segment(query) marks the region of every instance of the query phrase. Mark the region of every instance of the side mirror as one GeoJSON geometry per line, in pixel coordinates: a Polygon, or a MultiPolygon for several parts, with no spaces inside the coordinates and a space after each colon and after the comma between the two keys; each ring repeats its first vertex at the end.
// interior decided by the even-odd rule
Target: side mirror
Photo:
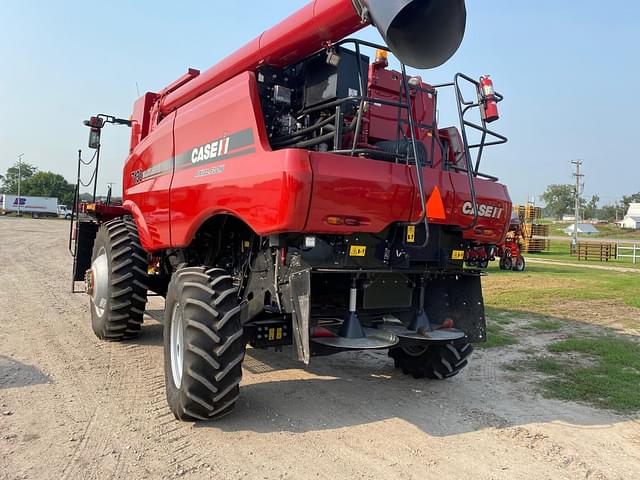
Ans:
{"type": "Polygon", "coordinates": [[[84,125],[88,126],[90,128],[89,145],[88,143],[89,148],[93,149],[97,149],[100,147],[100,143],[101,131],[104,125],[104,120],[99,117],[92,117],[88,120],[84,121],[84,125]]]}
{"type": "Polygon", "coordinates": [[[90,133],[88,146],[92,149],[98,149],[100,146],[101,129],[97,128],[91,128],[90,133]]]}

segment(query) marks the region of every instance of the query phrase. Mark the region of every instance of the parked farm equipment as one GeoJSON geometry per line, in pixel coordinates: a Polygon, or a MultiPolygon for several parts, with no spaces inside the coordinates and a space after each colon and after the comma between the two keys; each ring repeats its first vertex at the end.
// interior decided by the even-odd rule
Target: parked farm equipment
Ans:
{"type": "MultiPolygon", "coordinates": [[[[431,68],[442,64],[457,51],[465,30],[466,12],[463,0],[316,0],[203,74],[193,69],[157,93],[147,93],[135,103],[131,123],[131,150],[123,171],[123,206],[93,205],[91,222],[78,222],[74,280],[84,280],[90,297],[93,330],[99,338],[116,341],[139,333],[149,290],[166,297],[164,333],[166,398],[177,419],[213,419],[229,413],[238,397],[245,347],[281,349],[290,344],[297,359],[308,365],[312,356],[367,349],[385,349],[406,375],[443,379],[457,375],[466,365],[474,342],[485,341],[486,331],[479,269],[464,269],[464,260],[474,248],[493,248],[503,242],[508,229],[512,206],[506,187],[478,169],[486,148],[507,141],[487,126],[498,118],[497,104],[502,100],[487,75],[478,80],[459,73],[450,84],[430,85],[419,76],[407,74],[406,67],[431,68]],[[437,126],[437,98],[441,89],[454,89],[461,128],[437,126]],[[344,38],[369,24],[378,28],[388,46],[344,38]],[[391,68],[390,53],[399,59],[399,68],[391,68]],[[480,139],[470,142],[470,132],[475,131],[480,139]]],[[[105,118],[116,124],[128,122],[99,114],[89,122],[93,146],[98,148],[105,118]]]]}

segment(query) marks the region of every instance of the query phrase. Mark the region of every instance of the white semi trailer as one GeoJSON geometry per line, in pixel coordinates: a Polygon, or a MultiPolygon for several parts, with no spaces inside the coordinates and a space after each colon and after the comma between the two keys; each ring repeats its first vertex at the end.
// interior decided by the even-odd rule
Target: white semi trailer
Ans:
{"type": "Polygon", "coordinates": [[[4,194],[0,196],[0,214],[16,213],[29,214],[35,218],[48,216],[55,217],[59,215],[58,200],[56,197],[45,197],[23,196],[19,197],[15,195],[4,194]]]}

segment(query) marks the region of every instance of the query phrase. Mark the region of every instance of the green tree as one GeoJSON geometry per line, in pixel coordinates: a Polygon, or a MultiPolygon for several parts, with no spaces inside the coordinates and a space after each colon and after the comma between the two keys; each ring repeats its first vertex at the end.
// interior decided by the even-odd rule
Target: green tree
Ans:
{"type": "Polygon", "coordinates": [[[640,192],[631,195],[625,196],[622,197],[622,203],[624,207],[625,212],[625,214],[628,209],[630,203],[640,203],[640,192]]]}
{"type": "Polygon", "coordinates": [[[22,194],[32,196],[57,197],[60,204],[68,205],[73,203],[74,186],[68,182],[63,176],[52,172],[37,172],[28,179],[23,182],[21,192],[22,194]]]}
{"type": "Polygon", "coordinates": [[[584,205],[584,213],[583,215],[585,219],[593,219],[597,216],[598,204],[601,198],[597,195],[593,195],[590,201],[584,205]]]}
{"type": "Polygon", "coordinates": [[[623,205],[617,203],[615,204],[604,205],[598,212],[598,215],[601,220],[605,220],[611,222],[618,220],[623,216],[626,211],[623,205]]]}
{"type": "MultiPolygon", "coordinates": [[[[2,189],[5,194],[18,194],[18,178],[20,172],[21,182],[22,183],[35,175],[37,171],[37,167],[28,163],[22,162],[20,163],[16,163],[8,169],[2,180],[2,189]]],[[[23,192],[21,189],[21,195],[23,192]]]]}
{"type": "Polygon", "coordinates": [[[575,188],[572,185],[554,184],[548,186],[546,190],[540,197],[546,204],[545,210],[547,215],[549,215],[557,219],[561,219],[564,214],[571,212],[574,204],[574,192],[575,188]]]}

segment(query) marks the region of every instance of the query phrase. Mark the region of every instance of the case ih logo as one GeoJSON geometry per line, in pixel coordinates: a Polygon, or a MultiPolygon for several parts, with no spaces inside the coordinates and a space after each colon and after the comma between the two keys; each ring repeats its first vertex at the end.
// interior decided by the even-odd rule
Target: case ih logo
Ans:
{"type": "MultiPolygon", "coordinates": [[[[501,219],[504,209],[499,207],[482,204],[478,204],[478,217],[501,219]]],[[[472,216],[474,213],[473,206],[473,202],[465,202],[462,208],[462,213],[466,215],[472,216]]]]}
{"type": "Polygon", "coordinates": [[[13,203],[14,206],[25,206],[27,201],[27,199],[25,198],[16,198],[13,203]]]}
{"type": "MultiPolygon", "coordinates": [[[[256,152],[254,144],[253,130],[250,128],[225,136],[188,150],[181,154],[158,163],[144,170],[139,169],[131,172],[131,180],[134,185],[153,178],[179,170],[210,164],[224,160],[252,154],[256,152]]],[[[196,172],[195,176],[199,177],[217,174],[224,172],[224,165],[219,168],[207,168],[196,172]]]]}
{"type": "Polygon", "coordinates": [[[228,155],[229,149],[230,138],[226,137],[222,139],[214,141],[206,145],[194,148],[191,155],[191,161],[193,165],[207,160],[214,159],[221,156],[228,155]]]}

